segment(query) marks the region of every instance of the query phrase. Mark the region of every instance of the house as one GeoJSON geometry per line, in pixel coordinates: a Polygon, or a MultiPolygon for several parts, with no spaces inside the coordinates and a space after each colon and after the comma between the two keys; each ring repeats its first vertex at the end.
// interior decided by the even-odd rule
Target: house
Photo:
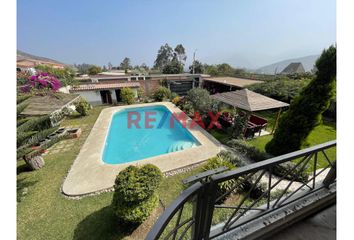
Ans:
{"type": "Polygon", "coordinates": [[[298,74],[305,73],[305,70],[301,62],[292,62],[294,63],[290,63],[287,67],[285,67],[280,74],[288,75],[289,74],[298,74]]]}
{"type": "Polygon", "coordinates": [[[171,91],[183,96],[192,88],[200,86],[203,76],[208,76],[210,75],[192,74],[187,73],[181,74],[162,74],[140,75],[122,75],[112,74],[110,75],[106,74],[100,74],[88,76],[82,76],[75,79],[79,81],[79,85],[71,87],[70,92],[79,94],[88,101],[91,105],[108,104],[112,104],[121,102],[121,98],[120,93],[122,88],[127,87],[131,88],[137,97],[138,88],[143,88],[145,95],[150,95],[162,85],[168,87],[171,91]]]}

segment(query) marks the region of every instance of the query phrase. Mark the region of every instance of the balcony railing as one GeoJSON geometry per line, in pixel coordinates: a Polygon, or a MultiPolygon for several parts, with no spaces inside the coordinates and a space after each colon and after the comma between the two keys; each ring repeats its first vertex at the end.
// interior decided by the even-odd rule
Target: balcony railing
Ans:
{"type": "Polygon", "coordinates": [[[147,239],[212,239],[241,227],[261,217],[276,211],[319,191],[320,189],[329,188],[336,180],[336,159],[329,159],[327,151],[336,146],[336,141],[331,141],[326,143],[266,160],[230,171],[213,175],[190,186],[164,211],[148,234],[147,239]],[[279,174],[275,169],[288,162],[296,163],[279,174]],[[298,179],[303,171],[311,172],[307,177],[298,179]],[[228,189],[224,190],[227,183],[228,189]]]}

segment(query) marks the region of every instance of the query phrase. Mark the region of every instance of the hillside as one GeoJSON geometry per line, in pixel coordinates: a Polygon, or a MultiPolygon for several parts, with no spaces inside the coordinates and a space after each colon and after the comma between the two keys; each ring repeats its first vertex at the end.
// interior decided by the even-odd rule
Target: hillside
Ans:
{"type": "Polygon", "coordinates": [[[39,61],[50,62],[58,64],[67,65],[63,63],[56,60],[50,59],[51,58],[42,57],[34,55],[18,50],[17,51],[17,59],[31,59],[39,61]]]}
{"type": "Polygon", "coordinates": [[[301,62],[306,72],[307,71],[311,71],[315,63],[315,62],[319,56],[320,55],[310,55],[312,56],[308,56],[299,58],[289,59],[278,62],[259,68],[256,70],[255,71],[256,73],[273,74],[276,72],[279,73],[287,66],[291,63],[294,62],[301,62]]]}

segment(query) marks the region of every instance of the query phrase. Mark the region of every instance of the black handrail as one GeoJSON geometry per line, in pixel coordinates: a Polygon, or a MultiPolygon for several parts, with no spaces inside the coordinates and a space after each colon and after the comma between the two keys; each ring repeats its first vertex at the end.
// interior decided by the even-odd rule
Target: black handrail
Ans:
{"type": "Polygon", "coordinates": [[[336,140],[328,142],[297,151],[282,155],[275,157],[256,163],[244,166],[234,170],[231,170],[227,172],[215,175],[211,177],[213,181],[217,182],[226,181],[231,179],[248,173],[253,172],[280,164],[286,162],[293,160],[297,158],[305,156],[315,152],[317,152],[336,146],[336,140]]]}
{"type": "MultiPolygon", "coordinates": [[[[335,181],[336,177],[335,172],[335,164],[331,163],[324,151],[329,148],[336,146],[336,141],[334,140],[305,149],[297,151],[249,165],[233,170],[217,174],[210,177],[209,181],[197,182],[182,192],[180,196],[164,211],[148,234],[146,238],[150,240],[159,239],[167,226],[178,211],[180,211],[176,225],[168,235],[174,240],[177,236],[177,231],[183,226],[178,222],[180,221],[184,205],[194,196],[196,196],[194,207],[191,219],[185,220],[189,223],[187,227],[182,230],[184,235],[191,226],[192,228],[193,239],[208,239],[224,233],[239,226],[245,222],[240,223],[236,221],[243,216],[249,210],[256,209],[253,206],[263,197],[268,197],[266,209],[257,209],[263,211],[260,215],[263,215],[279,207],[289,204],[288,199],[302,187],[307,186],[311,191],[315,191],[315,177],[324,171],[317,172],[314,169],[314,175],[306,182],[302,182],[302,186],[290,195],[283,198],[287,190],[294,181],[294,178],[290,181],[280,197],[277,198],[273,206],[270,206],[270,192],[276,185],[284,179],[284,176],[274,183],[271,180],[272,176],[271,171],[274,166],[303,157],[303,159],[295,165],[294,169],[290,169],[289,173],[298,167],[303,170],[305,166],[311,159],[314,155],[314,161],[317,165],[317,153],[322,152],[329,164],[330,170],[323,184],[326,188],[335,181]],[[257,180],[252,186],[241,203],[234,207],[220,205],[215,203],[221,198],[217,194],[217,188],[218,184],[232,179],[237,179],[245,175],[252,176],[262,169],[262,174],[257,176],[257,180]],[[222,229],[215,235],[209,236],[214,211],[215,207],[220,208],[234,208],[235,210],[222,229]],[[267,193],[265,192],[249,206],[243,208],[242,204],[252,190],[258,183],[266,171],[269,172],[269,181],[267,193]],[[243,210],[242,213],[236,216],[239,210],[243,210]],[[307,184],[313,182],[312,188],[307,184]]],[[[252,218],[246,221],[252,221],[252,218]]]]}
{"type": "Polygon", "coordinates": [[[150,231],[146,239],[158,239],[162,233],[161,229],[164,229],[175,214],[179,209],[182,206],[194,195],[203,187],[202,183],[198,182],[196,183],[195,183],[180,194],[177,199],[174,200],[171,204],[158,219],[156,223],[155,222],[155,226],[160,226],[157,228],[158,227],[153,227],[150,231]]]}

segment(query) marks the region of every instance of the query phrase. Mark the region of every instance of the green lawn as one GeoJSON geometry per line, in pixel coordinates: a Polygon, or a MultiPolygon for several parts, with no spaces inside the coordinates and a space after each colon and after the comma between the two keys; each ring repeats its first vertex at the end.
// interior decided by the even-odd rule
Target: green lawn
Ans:
{"type": "MultiPolygon", "coordinates": [[[[100,106],[91,110],[90,115],[85,117],[72,117],[63,121],[63,126],[80,126],[83,130],[82,136],[78,139],[62,141],[53,146],[54,150],[44,157],[46,164],[43,169],[36,171],[29,171],[22,160],[17,163],[17,234],[18,239],[107,239],[142,239],[163,209],[160,207],[156,210],[151,219],[136,229],[128,229],[118,223],[110,208],[113,192],[83,198],[79,200],[67,199],[60,192],[60,188],[68,171],[95,122],[99,114],[104,107],[100,106]],[[58,148],[61,144],[65,148],[58,148]]],[[[181,184],[181,180],[200,171],[200,166],[191,171],[163,179],[161,186],[158,191],[163,205],[167,206],[187,187],[181,184]]],[[[318,144],[335,138],[335,126],[331,124],[323,124],[315,129],[308,139],[311,144],[318,144]]],[[[266,136],[253,140],[249,142],[262,149],[270,137],[266,136]]],[[[228,139],[228,135],[216,130],[212,132],[223,142],[228,139]]],[[[331,154],[335,154],[335,150],[331,154]]]]}
{"type": "MultiPolygon", "coordinates": [[[[307,144],[302,147],[304,148],[316,145],[336,139],[336,128],[335,123],[325,122],[322,123],[322,124],[316,127],[315,128],[310,134],[307,139],[307,144]]],[[[258,137],[254,139],[248,140],[248,144],[249,143],[254,146],[260,150],[265,151],[265,145],[272,139],[273,135],[265,135],[267,136],[258,137]]],[[[336,159],[336,148],[335,147],[329,149],[325,151],[330,160],[332,160],[336,159]]],[[[321,168],[326,166],[327,164],[325,158],[322,154],[318,154],[318,164],[317,168],[321,168]]],[[[312,169],[311,167],[310,170],[312,169]]]]}
{"type": "MultiPolygon", "coordinates": [[[[131,239],[143,238],[149,228],[143,226],[133,231],[119,225],[111,211],[110,206],[113,194],[112,192],[102,194],[95,196],[85,197],[79,200],[67,199],[60,192],[60,188],[68,171],[89,133],[99,114],[104,107],[100,106],[94,108],[88,117],[73,117],[63,121],[63,126],[85,126],[82,135],[79,139],[71,140],[65,140],[59,143],[57,143],[71,146],[55,153],[49,154],[44,156],[46,166],[40,170],[36,171],[29,171],[22,160],[18,162],[17,173],[17,233],[18,239],[41,239],[45,240],[52,239],[120,239],[124,238],[131,239]]],[[[164,179],[159,190],[161,200],[166,206],[174,200],[184,188],[181,182],[181,180],[195,173],[198,169],[164,179]]],[[[154,224],[150,220],[149,225],[154,224]]],[[[57,148],[55,144],[53,148],[57,148]]]]}

